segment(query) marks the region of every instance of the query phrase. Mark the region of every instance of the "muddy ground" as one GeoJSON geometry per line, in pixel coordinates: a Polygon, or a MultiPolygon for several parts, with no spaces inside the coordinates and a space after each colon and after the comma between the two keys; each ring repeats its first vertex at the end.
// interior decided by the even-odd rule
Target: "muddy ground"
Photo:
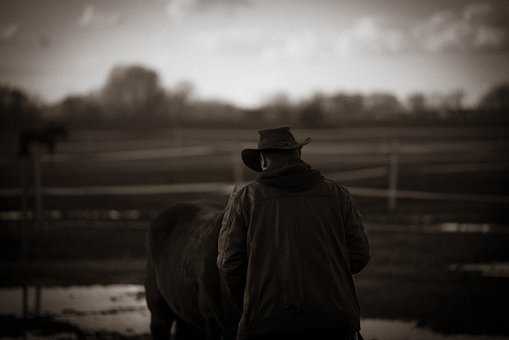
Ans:
{"type": "MultiPolygon", "coordinates": [[[[506,308],[509,303],[509,275],[503,270],[468,269],[470,264],[480,264],[509,263],[509,254],[506,250],[509,243],[509,235],[504,228],[492,229],[466,229],[462,232],[436,226],[427,228],[392,225],[369,224],[368,229],[373,255],[372,261],[364,271],[355,277],[357,284],[363,317],[369,319],[404,320],[415,322],[420,326],[445,334],[509,335],[506,308]]],[[[130,227],[119,224],[95,229],[83,226],[54,227],[46,229],[45,237],[33,242],[31,258],[24,262],[18,258],[0,263],[0,271],[8,274],[1,277],[1,286],[14,287],[23,281],[48,287],[123,284],[142,284],[145,276],[145,261],[144,226],[130,227]]],[[[52,319],[36,319],[25,325],[19,320],[4,316],[2,322],[10,327],[61,327],[52,319]]]]}
{"type": "MultiPolygon", "coordinates": [[[[314,141],[303,150],[304,159],[327,175],[340,173],[338,180],[349,188],[366,188],[387,189],[389,180],[390,155],[396,150],[398,155],[398,190],[420,191],[463,195],[468,199],[398,199],[394,210],[388,211],[388,200],[382,197],[354,196],[367,222],[374,257],[366,270],[356,277],[364,322],[370,333],[369,339],[442,339],[442,335],[468,334],[479,339],[491,339],[498,334],[509,336],[509,323],[506,310],[509,305],[509,276],[503,269],[509,261],[508,171],[509,167],[508,138],[504,127],[435,127],[365,128],[297,131],[297,138],[311,136],[314,141]],[[401,331],[398,335],[378,332],[380,326],[401,331]],[[471,199],[480,195],[491,196],[487,201],[471,199]],[[365,170],[382,174],[365,177],[365,170]],[[412,331],[419,325],[427,332],[412,331]]],[[[199,199],[226,200],[226,193],[206,194],[113,195],[106,193],[91,195],[45,195],[46,222],[38,228],[22,224],[18,217],[22,206],[21,195],[9,193],[23,184],[23,162],[16,158],[17,135],[1,136],[0,194],[0,286],[7,290],[24,283],[52,288],[58,287],[123,284],[141,284],[144,278],[145,234],[149,221],[174,202],[199,199]]],[[[233,130],[229,131],[184,129],[176,140],[170,131],[131,132],[99,131],[72,131],[68,141],[57,146],[57,153],[42,164],[42,183],[47,187],[129,186],[179,184],[193,182],[231,182],[238,176],[239,152],[244,145],[255,145],[255,131],[233,130]]],[[[0,337],[14,337],[28,330],[50,334],[45,339],[55,338],[57,333],[72,334],[71,338],[103,339],[128,336],[143,338],[143,334],[130,335],[115,333],[86,331],[67,321],[51,315],[24,321],[7,311],[0,316],[0,337]]],[[[240,179],[249,181],[256,175],[241,166],[240,179]]],[[[27,204],[31,207],[34,199],[28,197],[27,204]]]]}

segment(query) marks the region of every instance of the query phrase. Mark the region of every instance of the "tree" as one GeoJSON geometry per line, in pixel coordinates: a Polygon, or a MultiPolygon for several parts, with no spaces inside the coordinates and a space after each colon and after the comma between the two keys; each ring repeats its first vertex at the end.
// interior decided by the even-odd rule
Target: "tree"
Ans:
{"type": "Polygon", "coordinates": [[[500,84],[494,86],[484,94],[480,100],[478,105],[481,110],[488,111],[496,111],[500,112],[509,110],[509,82],[500,84]]]}
{"type": "Polygon", "coordinates": [[[105,123],[105,117],[102,105],[97,99],[90,96],[71,95],[67,97],[61,102],[58,105],[55,110],[58,118],[66,123],[69,127],[92,128],[102,127],[105,123]]]}
{"type": "Polygon", "coordinates": [[[180,126],[186,119],[188,120],[192,117],[188,117],[192,114],[190,107],[190,102],[194,91],[194,87],[192,83],[187,81],[182,81],[177,84],[172,90],[168,92],[167,104],[169,110],[168,115],[172,125],[176,127],[180,126]]]}
{"type": "Polygon", "coordinates": [[[0,85],[0,128],[3,130],[19,130],[33,127],[40,124],[42,120],[42,108],[22,90],[12,87],[4,85],[0,85]]]}
{"type": "Polygon", "coordinates": [[[462,111],[464,107],[463,102],[464,102],[465,94],[464,90],[460,89],[458,89],[450,92],[445,95],[444,94],[442,105],[443,105],[443,109],[450,112],[455,112],[462,111]]]}
{"type": "Polygon", "coordinates": [[[300,120],[303,125],[307,127],[313,128],[322,126],[324,118],[323,109],[323,104],[324,98],[322,94],[318,93],[302,103],[301,102],[300,115],[300,120]]]}
{"type": "Polygon", "coordinates": [[[326,99],[324,111],[325,111],[329,121],[336,123],[341,120],[347,120],[358,119],[362,114],[364,110],[364,97],[360,94],[337,93],[326,99]]]}
{"type": "Polygon", "coordinates": [[[365,105],[367,113],[376,119],[382,119],[399,114],[399,113],[403,112],[403,107],[396,96],[389,93],[382,92],[378,93],[374,93],[370,95],[365,98],[365,105]]]}
{"type": "Polygon", "coordinates": [[[426,98],[423,93],[418,92],[416,93],[410,94],[407,99],[408,105],[411,112],[417,115],[419,115],[426,111],[427,111],[427,102],[426,98]]]}
{"type": "Polygon", "coordinates": [[[143,66],[135,65],[128,66],[118,66],[114,67],[109,76],[106,84],[102,90],[101,97],[106,109],[107,113],[131,124],[141,124],[143,125],[160,123],[160,120],[167,118],[167,110],[168,106],[166,94],[160,83],[158,74],[154,71],[143,66]]]}
{"type": "Polygon", "coordinates": [[[294,110],[287,94],[283,92],[279,92],[270,97],[263,107],[264,117],[265,121],[269,124],[277,123],[283,125],[292,125],[295,123],[295,119],[294,110]]]}

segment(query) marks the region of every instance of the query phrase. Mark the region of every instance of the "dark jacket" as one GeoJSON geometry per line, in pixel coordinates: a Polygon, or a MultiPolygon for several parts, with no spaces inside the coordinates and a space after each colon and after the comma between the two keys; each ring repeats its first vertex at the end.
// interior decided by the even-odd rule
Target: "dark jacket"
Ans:
{"type": "Polygon", "coordinates": [[[360,216],[353,204],[349,193],[345,188],[322,176],[302,161],[276,170],[263,172],[256,181],[234,191],[229,199],[221,227],[218,244],[218,268],[241,314],[238,333],[240,339],[271,332],[297,331],[308,328],[331,328],[344,327],[356,330],[360,328],[359,307],[352,275],[362,270],[369,260],[369,245],[360,216]]]}

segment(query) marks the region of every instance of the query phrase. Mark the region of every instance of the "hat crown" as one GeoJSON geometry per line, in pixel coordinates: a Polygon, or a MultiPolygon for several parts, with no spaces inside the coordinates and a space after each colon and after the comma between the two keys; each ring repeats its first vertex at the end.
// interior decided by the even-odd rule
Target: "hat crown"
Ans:
{"type": "Polygon", "coordinates": [[[260,130],[258,131],[259,135],[258,148],[255,149],[247,148],[241,151],[242,159],[246,166],[255,171],[260,172],[262,171],[260,160],[260,152],[264,150],[293,150],[298,149],[312,141],[309,137],[302,142],[297,142],[293,135],[290,131],[290,127],[280,127],[280,128],[260,130]]]}
{"type": "Polygon", "coordinates": [[[282,128],[268,129],[258,131],[259,135],[258,148],[261,149],[267,149],[290,148],[299,146],[291,132],[289,127],[280,127],[282,128]]]}

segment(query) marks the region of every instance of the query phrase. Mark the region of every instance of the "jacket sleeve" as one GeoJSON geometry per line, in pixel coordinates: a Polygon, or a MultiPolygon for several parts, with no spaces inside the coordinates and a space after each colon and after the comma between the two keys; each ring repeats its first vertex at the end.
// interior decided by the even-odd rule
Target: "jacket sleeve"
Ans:
{"type": "Polygon", "coordinates": [[[342,189],[344,202],[344,217],[346,241],[350,260],[350,267],[352,274],[357,274],[366,266],[370,259],[370,248],[369,243],[362,220],[360,213],[353,202],[350,193],[344,188],[342,189]]]}
{"type": "Polygon", "coordinates": [[[217,266],[222,279],[235,305],[242,311],[247,262],[246,227],[243,217],[240,198],[237,192],[234,190],[229,199],[223,217],[219,234],[218,243],[218,249],[217,266]]]}

